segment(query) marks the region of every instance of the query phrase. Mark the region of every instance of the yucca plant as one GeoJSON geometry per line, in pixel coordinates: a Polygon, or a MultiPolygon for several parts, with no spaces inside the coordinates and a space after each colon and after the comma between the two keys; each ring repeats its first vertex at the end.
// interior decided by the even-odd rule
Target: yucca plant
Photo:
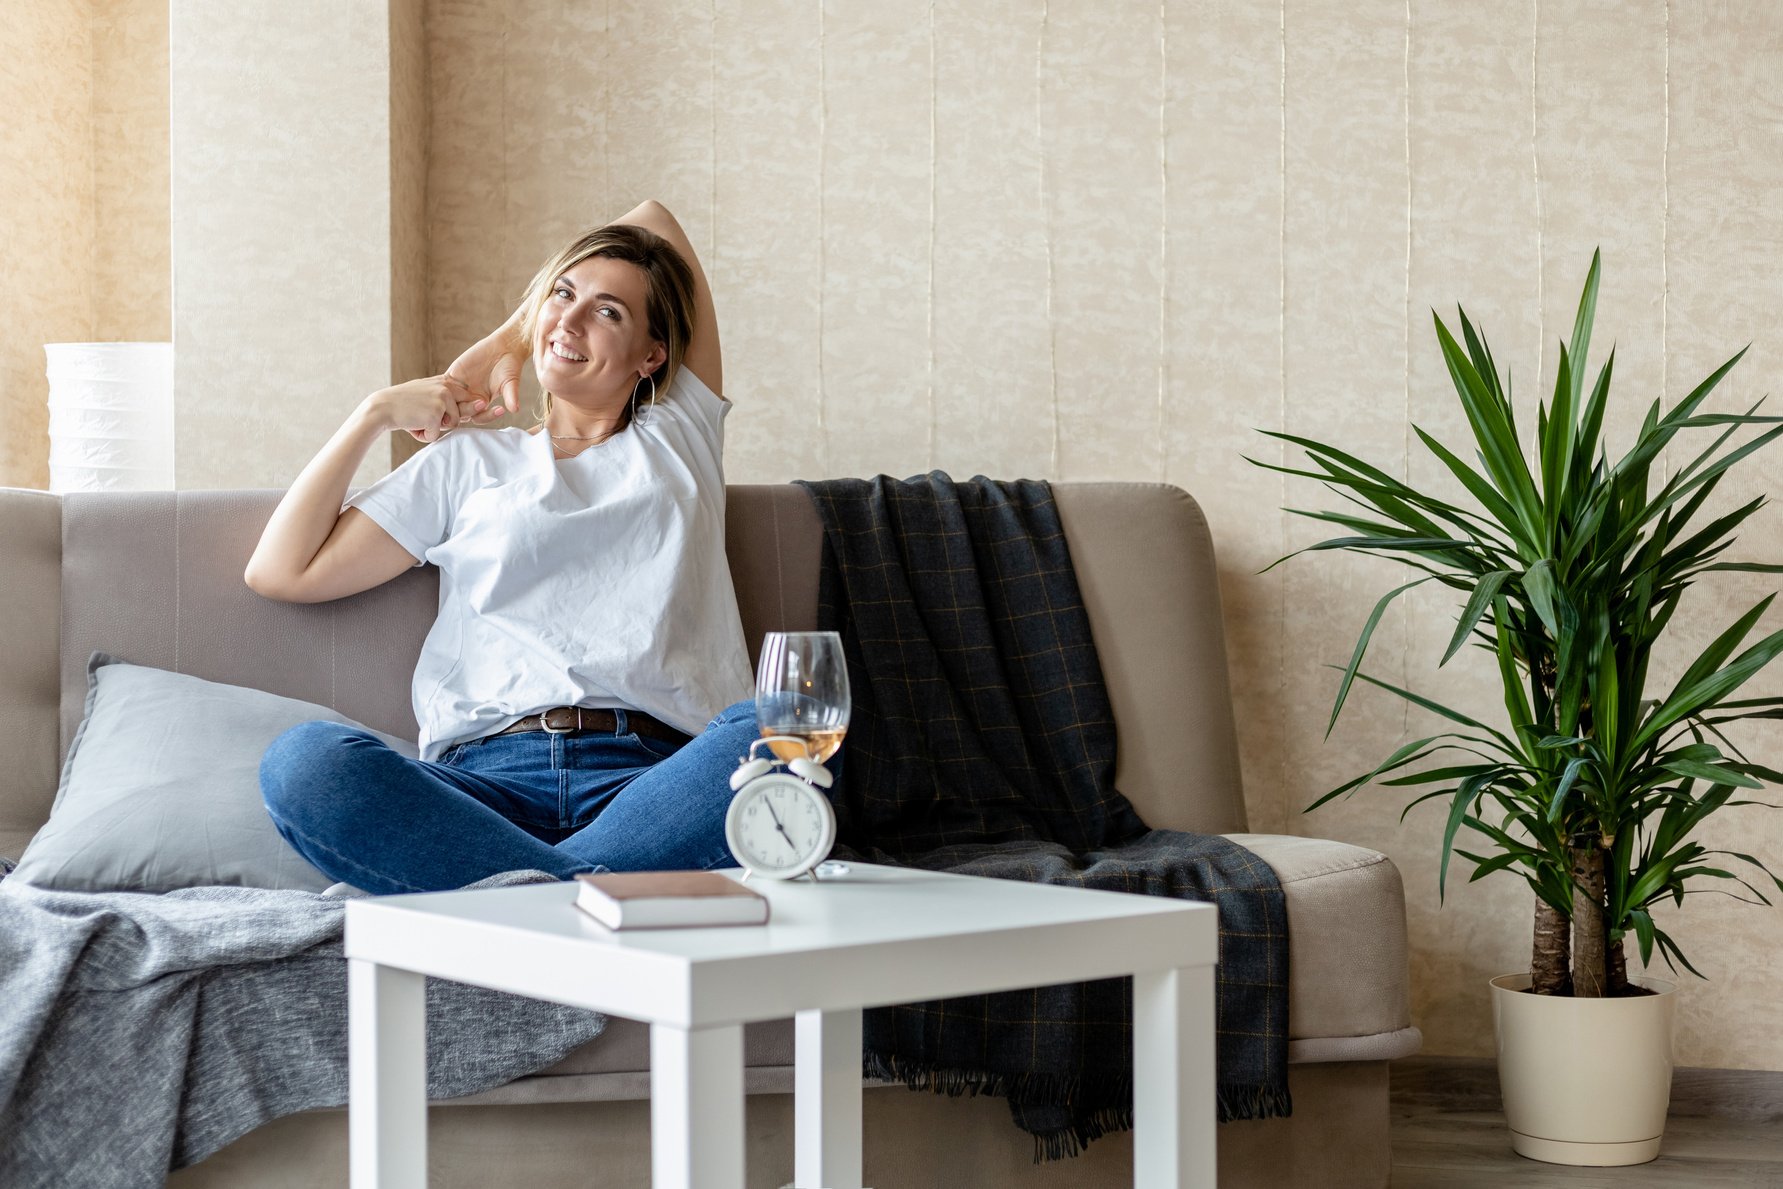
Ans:
{"type": "Polygon", "coordinates": [[[1327,737],[1356,679],[1389,691],[1459,727],[1407,742],[1373,768],[1320,797],[1308,810],[1373,782],[1414,792],[1406,807],[1447,798],[1438,895],[1454,854],[1474,864],[1473,880],[1506,869],[1521,875],[1536,894],[1531,989],[1539,994],[1595,996],[1628,993],[1623,937],[1633,932],[1645,963],[1654,951],[1698,973],[1650,912],[1657,901],[1732,886],[1736,898],[1770,901],[1738,868],[1783,891],[1783,884],[1752,855],[1709,848],[1691,837],[1714,812],[1783,775],[1750,760],[1723,731],[1731,722],[1783,717],[1783,698],[1733,696],[1783,649],[1783,630],[1744,646],[1774,594],[1729,625],[1662,695],[1648,694],[1651,654],[1695,579],[1713,571],[1783,572],[1783,566],[1720,560],[1740,526],[1767,501],[1757,498],[1698,527],[1693,521],[1731,468],[1783,434],[1782,418],[1756,415],[1700,412],[1710,394],[1745,352],[1737,353],[1668,412],[1653,402],[1631,448],[1613,465],[1601,440],[1614,363],[1613,350],[1588,390],[1583,386],[1602,263],[1594,253],[1569,343],[1562,343],[1552,401],[1538,405],[1534,459],[1526,459],[1507,382],[1464,310],[1458,312],[1464,347],[1437,316],[1436,336],[1477,447],[1477,468],[1414,425],[1420,439],[1473,498],[1468,508],[1416,490],[1379,468],[1317,440],[1269,432],[1304,450],[1314,470],[1250,461],[1271,470],[1319,481],[1364,512],[1286,510],[1345,530],[1302,551],[1344,550],[1389,557],[1425,574],[1382,595],[1361,631],[1336,692],[1327,737]],[[1464,600],[1442,664],[1471,641],[1496,658],[1508,730],[1371,676],[1361,669],[1371,637],[1393,600],[1430,581],[1449,587],[1464,600]],[[1711,431],[1714,440],[1655,488],[1654,465],[1664,447],[1688,431],[1711,431]],[[1462,828],[1485,843],[1477,853],[1455,845],[1462,828]],[[1729,447],[1741,427],[1772,427],[1729,447]]]}

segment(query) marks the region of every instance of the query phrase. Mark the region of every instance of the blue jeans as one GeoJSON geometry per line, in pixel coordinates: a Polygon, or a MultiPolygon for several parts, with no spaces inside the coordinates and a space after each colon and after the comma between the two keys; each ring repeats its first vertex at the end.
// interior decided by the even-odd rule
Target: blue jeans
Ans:
{"type": "Polygon", "coordinates": [[[436,763],[409,759],[363,730],[325,722],[301,723],[274,740],[261,760],[260,779],[265,804],[279,833],[322,873],[376,895],[454,889],[503,871],[536,868],[563,879],[602,868],[615,871],[708,869],[736,865],[725,840],[724,819],[733,793],[727,782],[758,733],[753,701],[728,706],[700,735],[681,745],[629,733],[622,709],[614,733],[551,734],[542,731],[490,736],[449,748],[436,763]]]}

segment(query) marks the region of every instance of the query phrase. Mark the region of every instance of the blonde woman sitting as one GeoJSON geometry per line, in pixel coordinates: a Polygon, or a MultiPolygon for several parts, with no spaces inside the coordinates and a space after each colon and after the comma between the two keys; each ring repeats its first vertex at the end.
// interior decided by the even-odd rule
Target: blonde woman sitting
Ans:
{"type": "Polygon", "coordinates": [[[511,319],[437,375],[368,395],[299,476],[272,516],[245,572],[248,585],[265,597],[314,603],[359,593],[426,561],[440,569],[439,609],[413,674],[413,709],[420,726],[420,759],[409,759],[367,732],[320,721],[298,726],[271,744],[260,767],[264,801],[281,834],[325,875],[375,894],[452,889],[507,869],[539,869],[564,877],[595,870],[702,869],[732,865],[722,827],[737,759],[757,736],[749,664],[724,547],[723,399],[719,335],[709,286],[683,231],[665,207],[648,201],[617,221],[580,237],[544,264],[511,319]],[[346,486],[367,451],[394,429],[433,444],[349,500],[346,486]],[[517,409],[517,378],[529,355],[545,394],[540,422],[531,428],[479,428],[517,409]]]}

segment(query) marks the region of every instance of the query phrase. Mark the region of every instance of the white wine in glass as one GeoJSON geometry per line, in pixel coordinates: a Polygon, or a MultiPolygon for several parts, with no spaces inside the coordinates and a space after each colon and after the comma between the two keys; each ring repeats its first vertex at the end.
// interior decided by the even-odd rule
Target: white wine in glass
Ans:
{"type": "Polygon", "coordinates": [[[761,736],[774,740],[767,745],[782,762],[804,756],[823,764],[839,749],[848,727],[851,705],[848,677],[840,636],[834,632],[771,632],[766,635],[759,659],[756,686],[756,708],[761,736]]]}

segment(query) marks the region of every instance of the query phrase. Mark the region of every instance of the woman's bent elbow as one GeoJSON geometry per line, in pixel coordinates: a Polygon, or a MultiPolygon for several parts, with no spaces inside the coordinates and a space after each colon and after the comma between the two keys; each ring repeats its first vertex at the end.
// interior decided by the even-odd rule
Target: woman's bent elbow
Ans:
{"type": "Polygon", "coordinates": [[[260,596],[278,601],[299,602],[312,601],[305,598],[297,583],[288,576],[269,571],[267,567],[250,560],[243,573],[243,579],[248,588],[260,596]]]}
{"type": "Polygon", "coordinates": [[[251,559],[245,567],[243,573],[243,582],[252,591],[265,597],[271,597],[266,579],[261,569],[251,559]]]}

